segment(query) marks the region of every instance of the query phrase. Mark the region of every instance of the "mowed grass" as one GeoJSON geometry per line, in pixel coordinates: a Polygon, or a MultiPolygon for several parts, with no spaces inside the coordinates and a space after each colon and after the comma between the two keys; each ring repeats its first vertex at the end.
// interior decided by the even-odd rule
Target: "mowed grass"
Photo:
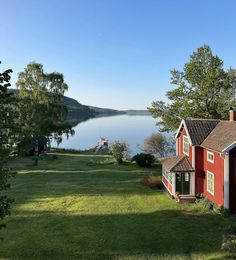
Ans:
{"type": "Polygon", "coordinates": [[[15,199],[11,216],[6,219],[7,229],[1,230],[0,234],[4,239],[0,244],[0,259],[7,259],[220,259],[225,257],[221,250],[222,236],[228,223],[226,218],[212,213],[202,213],[191,206],[183,206],[170,199],[163,191],[151,189],[140,184],[140,173],[148,171],[160,176],[160,166],[157,165],[149,169],[143,169],[131,163],[126,163],[119,165],[111,162],[111,158],[106,156],[98,156],[67,154],[59,154],[57,159],[53,160],[51,156],[39,162],[39,166],[32,166],[32,161],[27,158],[17,158],[12,163],[13,167],[19,170],[19,174],[12,180],[12,187],[8,194],[15,199]]]}

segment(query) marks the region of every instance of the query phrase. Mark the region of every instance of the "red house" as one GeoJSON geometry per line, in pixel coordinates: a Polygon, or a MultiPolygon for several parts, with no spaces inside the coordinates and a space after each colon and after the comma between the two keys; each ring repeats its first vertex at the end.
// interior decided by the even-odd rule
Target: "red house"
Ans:
{"type": "Polygon", "coordinates": [[[162,160],[162,181],[166,189],[173,197],[181,199],[193,199],[202,194],[214,203],[236,211],[236,110],[232,109],[230,112],[230,120],[190,119],[182,120],[175,137],[176,141],[176,156],[162,160]]]}

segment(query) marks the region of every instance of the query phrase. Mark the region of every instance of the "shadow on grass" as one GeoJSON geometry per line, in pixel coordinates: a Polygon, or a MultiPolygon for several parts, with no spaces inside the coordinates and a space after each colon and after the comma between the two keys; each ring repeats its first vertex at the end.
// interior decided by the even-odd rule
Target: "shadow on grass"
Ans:
{"type": "MultiPolygon", "coordinates": [[[[68,158],[64,158],[65,161],[57,160],[49,165],[43,164],[38,167],[32,167],[28,168],[21,164],[23,172],[17,175],[12,181],[12,188],[10,191],[17,200],[21,196],[23,202],[35,200],[33,199],[52,197],[61,197],[73,195],[102,196],[111,195],[113,196],[142,194],[149,195],[157,194],[157,190],[151,190],[147,187],[143,187],[140,183],[141,178],[140,173],[145,171],[156,170],[156,168],[143,169],[130,164],[124,164],[120,166],[108,165],[105,163],[100,166],[88,166],[83,164],[88,162],[88,160],[71,162],[68,158]]],[[[18,166],[21,161],[16,161],[18,166]]]]}
{"type": "Polygon", "coordinates": [[[10,195],[15,198],[17,205],[21,202],[25,203],[43,198],[56,198],[68,196],[115,196],[138,195],[145,195],[147,196],[157,194],[161,191],[151,189],[143,186],[140,182],[141,179],[138,173],[132,173],[124,171],[110,172],[110,170],[102,169],[104,170],[96,170],[88,172],[72,172],[70,171],[61,173],[51,171],[49,172],[40,171],[36,173],[20,174],[14,178],[11,185],[12,189],[9,190],[10,195]]]}
{"type": "Polygon", "coordinates": [[[164,256],[175,257],[184,255],[188,260],[192,254],[206,254],[219,252],[221,246],[224,223],[222,217],[215,215],[183,215],[179,210],[167,210],[144,214],[127,214],[105,215],[69,215],[66,212],[58,214],[58,212],[22,211],[20,215],[11,217],[8,226],[7,230],[3,231],[4,242],[1,246],[0,257],[17,258],[29,259],[31,255],[37,258],[57,257],[67,259],[74,257],[89,259],[93,259],[99,256],[105,259],[114,255],[119,256],[164,256]]]}

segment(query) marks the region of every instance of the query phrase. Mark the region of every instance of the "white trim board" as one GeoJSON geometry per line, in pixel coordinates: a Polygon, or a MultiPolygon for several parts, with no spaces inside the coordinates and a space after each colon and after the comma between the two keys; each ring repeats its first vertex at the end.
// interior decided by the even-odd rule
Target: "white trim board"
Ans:
{"type": "Polygon", "coordinates": [[[236,147],[236,141],[234,142],[224,149],[223,152],[227,153],[232,149],[236,147]]]}
{"type": "Polygon", "coordinates": [[[228,209],[229,207],[229,155],[227,154],[225,155],[224,164],[224,208],[228,209]]]}
{"type": "Polygon", "coordinates": [[[175,136],[175,139],[177,139],[180,131],[182,127],[183,124],[184,128],[186,131],[187,137],[188,135],[190,145],[192,146],[192,141],[189,134],[186,124],[185,120],[183,119],[181,122],[179,127],[175,136]]]}

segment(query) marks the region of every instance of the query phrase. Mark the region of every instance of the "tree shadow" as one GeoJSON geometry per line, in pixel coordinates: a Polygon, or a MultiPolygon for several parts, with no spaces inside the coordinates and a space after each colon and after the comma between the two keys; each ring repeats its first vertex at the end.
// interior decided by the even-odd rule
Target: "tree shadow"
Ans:
{"type": "MultiPolygon", "coordinates": [[[[140,173],[144,171],[156,171],[160,168],[156,167],[146,169],[140,168],[135,166],[131,168],[130,163],[119,166],[110,165],[109,162],[100,164],[101,158],[91,162],[89,162],[87,157],[78,158],[72,157],[73,159],[66,157],[65,161],[63,160],[57,160],[51,164],[43,163],[37,167],[26,167],[25,165],[28,160],[25,160],[22,167],[23,173],[18,174],[12,181],[12,188],[10,191],[16,199],[23,196],[22,201],[33,201],[34,199],[52,197],[61,197],[73,195],[100,196],[105,196],[109,195],[113,196],[128,195],[139,195],[141,194],[150,195],[156,194],[161,191],[154,190],[144,187],[140,184],[141,178],[140,173]]],[[[14,168],[19,168],[17,163],[14,168]]]]}
{"type": "Polygon", "coordinates": [[[46,259],[50,257],[64,259],[69,259],[74,258],[81,259],[107,259],[115,256],[120,257],[126,257],[139,256],[143,259],[148,259],[148,256],[161,257],[167,256],[172,260],[174,257],[183,256],[190,260],[192,254],[201,255],[215,253],[220,251],[224,226],[224,222],[222,217],[210,214],[200,215],[184,215],[178,210],[166,210],[143,214],[133,214],[91,215],[79,215],[74,214],[70,215],[66,212],[48,212],[47,211],[23,211],[18,215],[10,218],[8,228],[3,233],[5,240],[1,247],[0,257],[21,258],[26,259],[32,257],[46,259]]]}

